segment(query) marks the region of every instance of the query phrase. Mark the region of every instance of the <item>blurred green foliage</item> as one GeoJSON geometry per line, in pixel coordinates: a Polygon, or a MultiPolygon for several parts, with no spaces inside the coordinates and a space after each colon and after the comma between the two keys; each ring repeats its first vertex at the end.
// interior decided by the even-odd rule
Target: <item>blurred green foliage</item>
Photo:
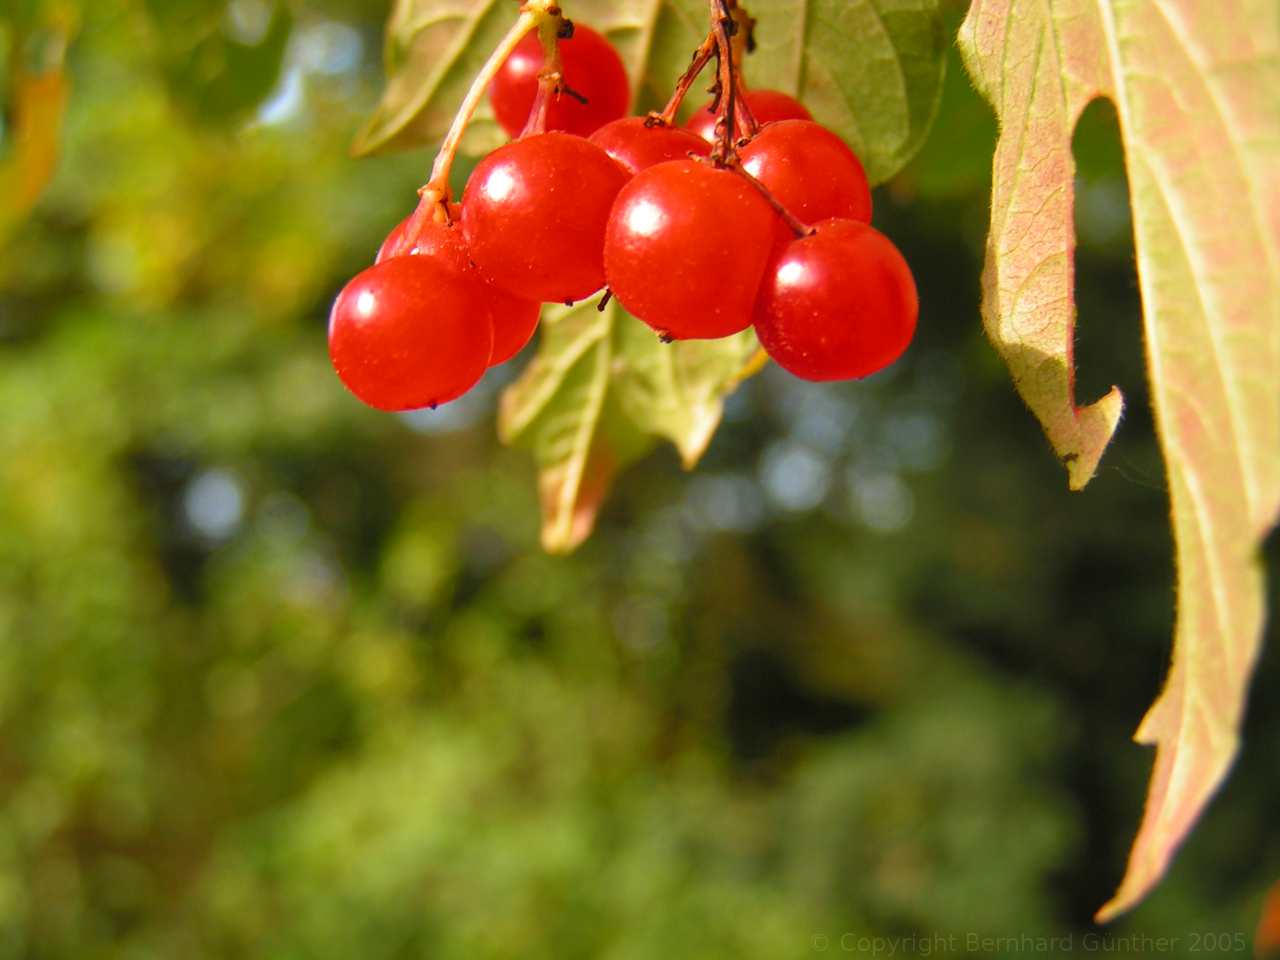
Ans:
{"type": "MultiPolygon", "coordinates": [[[[1088,397],[1118,382],[1131,398],[1129,417],[1090,490],[1075,496],[980,333],[976,304],[992,121],[953,62],[939,124],[922,158],[878,195],[877,221],[902,245],[921,283],[920,341],[892,372],[863,383],[815,387],[770,370],[739,391],[702,467],[686,475],[665,450],[624,475],[588,545],[567,560],[539,553],[532,463],[492,439],[497,370],[474,396],[429,415],[381,416],[348,397],[328,367],[323,331],[329,300],[409,207],[429,156],[349,160],[346,147],[377,95],[382,4],[253,0],[83,3],[62,156],[51,188],[0,259],[0,958],[766,958],[873,954],[860,937],[898,938],[897,955],[1025,955],[1027,947],[971,948],[970,937],[1071,936],[1061,955],[1135,956],[1130,944],[1087,941],[1088,917],[1119,877],[1151,759],[1127,738],[1161,683],[1171,626],[1172,568],[1159,461],[1146,408],[1123,179],[1112,119],[1092,107],[1081,133],[1080,389],[1088,397]]],[[[1195,934],[1251,932],[1265,887],[1280,873],[1280,839],[1273,826],[1279,722],[1274,643],[1262,663],[1239,768],[1155,896],[1107,936],[1167,935],[1189,956],[1195,934]]]]}

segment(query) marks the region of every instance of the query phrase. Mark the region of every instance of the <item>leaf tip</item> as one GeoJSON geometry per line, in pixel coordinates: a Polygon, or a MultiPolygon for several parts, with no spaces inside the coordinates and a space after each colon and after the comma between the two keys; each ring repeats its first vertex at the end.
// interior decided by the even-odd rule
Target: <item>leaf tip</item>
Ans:
{"type": "Polygon", "coordinates": [[[1074,491],[1082,490],[1095,474],[1102,455],[1114,434],[1123,413],[1124,401],[1122,392],[1114,385],[1107,394],[1096,402],[1077,409],[1076,414],[1078,429],[1077,442],[1071,450],[1062,454],[1062,460],[1067,469],[1069,488],[1074,491]]]}
{"type": "Polygon", "coordinates": [[[1093,919],[1096,924],[1106,924],[1110,922],[1114,919],[1127,908],[1127,904],[1121,902],[1120,894],[1118,894],[1097,910],[1094,915],[1093,919]]]}
{"type": "Polygon", "coordinates": [[[540,540],[543,550],[548,554],[558,556],[566,556],[572,553],[585,539],[589,532],[589,528],[585,530],[579,535],[575,535],[573,531],[566,532],[561,530],[558,525],[548,520],[542,527],[540,540]]]}
{"type": "Polygon", "coordinates": [[[575,502],[567,507],[545,503],[540,536],[541,547],[549,554],[562,556],[572,553],[587,539],[592,532],[600,504],[599,500],[575,502]]]}
{"type": "Polygon", "coordinates": [[[1094,923],[1107,924],[1138,905],[1163,877],[1172,854],[1172,848],[1165,857],[1145,856],[1140,861],[1136,847],[1124,878],[1112,897],[1094,913],[1094,923]]]}
{"type": "Polygon", "coordinates": [[[552,554],[568,554],[584,542],[591,533],[605,494],[618,468],[619,462],[611,448],[597,440],[583,458],[544,466],[540,472],[539,487],[542,514],[541,543],[545,551],[552,554]]]}
{"type": "Polygon", "coordinates": [[[722,411],[722,404],[717,400],[693,409],[685,429],[674,441],[680,456],[683,469],[687,471],[694,469],[705,452],[720,422],[722,411]]]}
{"type": "Polygon", "coordinates": [[[1136,906],[1162,880],[1174,856],[1203,811],[1224,781],[1238,751],[1239,737],[1233,725],[1214,723],[1212,718],[1191,725],[1200,739],[1190,743],[1180,739],[1180,729],[1186,725],[1184,682],[1176,667],[1165,689],[1147,713],[1133,737],[1137,743],[1156,745],[1156,758],[1142,823],[1134,842],[1124,876],[1114,896],[1095,912],[1095,921],[1105,923],[1136,906]]]}

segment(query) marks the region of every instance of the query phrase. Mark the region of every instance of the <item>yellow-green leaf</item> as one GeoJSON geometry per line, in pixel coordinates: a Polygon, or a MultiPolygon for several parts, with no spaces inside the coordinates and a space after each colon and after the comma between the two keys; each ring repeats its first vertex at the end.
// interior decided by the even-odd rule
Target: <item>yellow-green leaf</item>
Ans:
{"type": "Polygon", "coordinates": [[[600,312],[592,300],[569,307],[545,308],[537,354],[520,379],[503,394],[498,427],[504,441],[531,448],[539,465],[543,547],[554,552],[572,551],[590,532],[598,507],[617,470],[649,450],[656,435],[672,440],[689,468],[699,459],[720,419],[723,397],[737,383],[738,375],[757,348],[750,331],[722,340],[662,344],[652,330],[611,302],[600,312]]]}
{"type": "Polygon", "coordinates": [[[1247,685],[1258,653],[1264,618],[1260,543],[1280,511],[1280,154],[1280,27],[1275,0],[974,0],[960,38],[970,73],[998,112],[1002,130],[995,157],[992,220],[984,282],[984,321],[1016,384],[1066,465],[1073,489],[1087,483],[1118,421],[1121,403],[1117,390],[1091,405],[1077,406],[1073,386],[1073,128],[1085,105],[1101,95],[1115,102],[1126,151],[1152,398],[1169,481],[1177,563],[1178,607],[1172,664],[1165,688],[1137,731],[1136,740],[1158,747],[1147,805],[1122,885],[1098,915],[1104,921],[1133,906],[1157,881],[1234,761],[1247,685]]]}

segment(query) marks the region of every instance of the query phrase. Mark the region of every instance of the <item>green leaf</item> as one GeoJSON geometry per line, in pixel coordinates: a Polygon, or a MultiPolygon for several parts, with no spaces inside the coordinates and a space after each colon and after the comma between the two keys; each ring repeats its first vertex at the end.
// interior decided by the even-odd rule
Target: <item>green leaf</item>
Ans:
{"type": "Polygon", "coordinates": [[[1073,128],[1085,105],[1101,95],[1115,102],[1126,150],[1153,405],[1169,480],[1178,576],[1178,611],[1172,665],[1165,688],[1139,727],[1135,739],[1158,748],[1146,809],[1120,890],[1097,914],[1104,921],[1130,908],[1158,882],[1173,854],[1227,773],[1237,750],[1246,687],[1257,658],[1264,620],[1260,543],[1280,511],[1280,195],[1280,29],[1273,0],[1232,0],[1218,5],[1156,0],[1138,3],[1115,0],[976,0],[960,33],[969,72],[999,113],[1002,131],[995,156],[992,221],[984,283],[984,322],[1023,396],[1067,466],[1073,489],[1088,482],[1120,416],[1121,398],[1115,388],[1097,403],[1077,408],[1073,394],[1073,128]]]}
{"type": "Polygon", "coordinates": [[[782,90],[798,95],[818,120],[840,134],[860,156],[872,184],[882,183],[903,167],[920,148],[929,130],[941,95],[947,40],[936,0],[770,0],[746,5],[758,22],[756,32],[759,48],[745,66],[752,85],[782,90]]]}
{"type": "Polygon", "coordinates": [[[547,307],[542,318],[538,353],[520,379],[503,394],[498,427],[504,441],[531,448],[539,465],[543,547],[552,552],[572,551],[589,534],[602,499],[618,469],[649,451],[656,435],[673,441],[687,467],[692,467],[703,453],[720,419],[723,397],[735,386],[758,345],[751,331],[717,341],[660,342],[652,330],[611,301],[601,312],[594,302],[583,301],[571,307],[547,307]]]}
{"type": "MultiPolygon", "coordinates": [[[[943,75],[945,40],[936,0],[759,0],[747,6],[757,19],[758,50],[746,63],[750,83],[799,95],[817,117],[842,135],[860,155],[873,183],[881,182],[900,169],[921,145],[938,103],[943,75]]],[[[471,81],[517,15],[509,0],[397,0],[387,28],[386,61],[389,81],[381,103],[354,146],[357,153],[429,144],[442,138],[471,81]]],[[[709,9],[705,0],[576,0],[564,8],[567,15],[600,31],[618,48],[632,80],[636,110],[660,108],[707,30],[709,9]]],[[[463,144],[470,153],[488,152],[506,139],[484,102],[463,144]]],[[[689,98],[695,107],[703,98],[696,84],[689,98]]]]}

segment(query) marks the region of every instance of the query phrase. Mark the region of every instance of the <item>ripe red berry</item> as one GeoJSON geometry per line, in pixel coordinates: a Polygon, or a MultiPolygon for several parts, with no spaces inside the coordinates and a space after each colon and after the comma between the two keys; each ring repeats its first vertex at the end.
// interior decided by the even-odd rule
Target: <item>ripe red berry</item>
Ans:
{"type": "Polygon", "coordinates": [[[493,321],[494,338],[489,367],[496,366],[510,360],[528,344],[537,328],[540,315],[541,303],[514,298],[495,288],[490,287],[490,310],[493,321]]]}
{"type": "Polygon", "coordinates": [[[663,125],[646,126],[646,117],[625,117],[606,124],[592,134],[589,139],[633,173],[658,163],[688,157],[691,153],[700,156],[708,156],[711,144],[687,130],[663,125]]]}
{"type": "MultiPolygon", "coordinates": [[[[604,124],[626,114],[630,100],[629,82],[620,57],[608,40],[592,29],[576,23],[571,39],[560,41],[561,71],[564,84],[587,99],[585,104],[568,93],[560,93],[549,105],[546,128],[586,136],[604,124]]],[[[541,44],[536,32],[525,37],[510,54],[490,86],[490,101],[497,119],[510,136],[516,137],[523,131],[536,95],[539,74],[545,62],[541,44]]]]}
{"type": "Polygon", "coordinates": [[[453,202],[449,206],[450,224],[444,224],[432,218],[425,222],[411,247],[403,249],[405,233],[414,215],[406,216],[385,238],[377,251],[374,262],[378,263],[393,256],[416,254],[439,255],[447,256],[458,265],[460,269],[468,265],[469,261],[461,234],[453,232],[461,215],[461,206],[453,202]]]}
{"type": "Polygon", "coordinates": [[[767,266],[755,308],[755,327],[761,343],[771,358],[792,373],[807,380],[837,380],[864,377],[889,365],[904,352],[915,330],[918,308],[916,288],[910,269],[896,247],[885,236],[867,224],[852,220],[826,220],[816,225],[814,234],[794,240],[767,266]]]}
{"type": "MultiPolygon", "coordinates": [[[[812,224],[827,219],[841,217],[870,223],[872,200],[865,172],[858,158],[841,138],[818,123],[804,120],[782,120],[766,126],[738,152],[744,169],[763,183],[780,203],[803,223],[812,224]]],[[[787,229],[784,239],[788,242],[793,234],[787,229]]]]}
{"type": "MultiPolygon", "coordinates": [[[[812,116],[805,106],[790,95],[777,91],[765,89],[745,91],[745,98],[755,120],[760,124],[792,119],[812,120],[812,116]]],[[[714,142],[716,118],[709,103],[694,113],[686,124],[686,128],[709,142],[714,142]]]]}
{"type": "Polygon", "coordinates": [[[553,131],[512,142],[489,154],[473,171],[462,198],[462,227],[471,258],[492,283],[521,298],[554,302],[571,302],[590,295],[604,284],[603,244],[605,228],[614,199],[628,178],[628,172],[599,147],[582,138],[553,131]]]}
{"type": "Polygon", "coordinates": [[[639,172],[619,194],[610,217],[604,245],[605,268],[611,290],[625,308],[664,335],[674,339],[723,337],[744,329],[751,323],[753,303],[770,247],[775,213],[761,195],[739,174],[686,158],[656,165],[639,172]]]}
{"type": "Polygon", "coordinates": [[[333,304],[329,321],[329,349],[334,368],[346,386],[366,404],[388,412],[441,404],[460,396],[480,379],[490,360],[493,339],[486,288],[474,277],[458,271],[443,258],[423,256],[392,257],[361,272],[345,286],[333,304]]]}
{"type": "Polygon", "coordinates": [[[447,224],[429,218],[423,225],[410,249],[402,250],[404,234],[413,216],[407,217],[387,236],[379,250],[375,263],[381,262],[392,255],[417,255],[443,258],[453,270],[473,276],[485,286],[494,332],[494,341],[489,366],[498,365],[513,357],[528,343],[536,329],[541,307],[539,302],[515,296],[489,283],[471,261],[459,221],[460,206],[454,203],[450,207],[451,222],[447,224]]]}

